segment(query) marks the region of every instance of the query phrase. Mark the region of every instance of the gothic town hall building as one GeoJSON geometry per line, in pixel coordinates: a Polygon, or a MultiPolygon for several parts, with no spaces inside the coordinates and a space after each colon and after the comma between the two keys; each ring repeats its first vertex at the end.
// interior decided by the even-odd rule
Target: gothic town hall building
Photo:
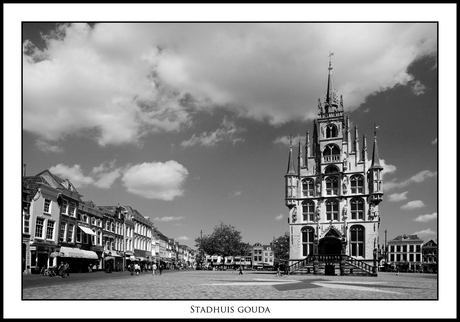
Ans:
{"type": "Polygon", "coordinates": [[[304,148],[299,141],[297,165],[294,161],[292,141],[291,136],[287,172],[285,176],[285,205],[289,208],[290,264],[313,255],[346,255],[339,258],[347,258],[355,263],[362,262],[372,265],[378,244],[379,224],[379,205],[383,198],[382,183],[382,168],[380,164],[377,143],[376,127],[374,133],[371,159],[369,161],[365,134],[359,139],[357,126],[350,128],[349,116],[344,113],[342,95],[339,100],[333,86],[331,61],[329,61],[327,88],[325,101],[318,100],[318,118],[314,120],[312,136],[308,130],[304,148]]]}

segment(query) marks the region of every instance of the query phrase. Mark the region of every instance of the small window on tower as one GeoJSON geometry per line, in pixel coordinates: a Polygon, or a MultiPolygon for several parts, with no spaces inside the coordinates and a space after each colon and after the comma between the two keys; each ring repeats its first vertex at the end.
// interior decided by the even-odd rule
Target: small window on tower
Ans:
{"type": "Polygon", "coordinates": [[[338,131],[336,125],[332,124],[328,124],[326,127],[326,138],[333,138],[338,136],[338,131]]]}

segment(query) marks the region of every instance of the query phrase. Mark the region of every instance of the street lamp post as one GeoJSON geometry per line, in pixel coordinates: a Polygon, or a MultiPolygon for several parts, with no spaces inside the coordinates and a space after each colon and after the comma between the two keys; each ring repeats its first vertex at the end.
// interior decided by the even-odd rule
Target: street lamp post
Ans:
{"type": "Polygon", "coordinates": [[[376,264],[377,250],[378,249],[374,248],[373,253],[373,273],[376,273],[376,264]]]}
{"type": "Polygon", "coordinates": [[[126,269],[126,213],[127,213],[126,209],[118,204],[117,210],[118,214],[121,214],[123,219],[123,271],[127,270],[126,269]],[[122,207],[124,210],[122,213],[122,207]]]}

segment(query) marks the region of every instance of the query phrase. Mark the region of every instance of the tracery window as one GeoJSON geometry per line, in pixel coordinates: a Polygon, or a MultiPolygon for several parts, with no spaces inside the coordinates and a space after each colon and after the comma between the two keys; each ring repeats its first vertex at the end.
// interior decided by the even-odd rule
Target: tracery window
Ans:
{"type": "Polygon", "coordinates": [[[301,231],[302,233],[302,256],[309,256],[307,255],[313,254],[314,237],[315,233],[314,229],[311,227],[303,227],[301,231]]]}
{"type": "Polygon", "coordinates": [[[326,203],[326,219],[329,221],[333,220],[338,221],[339,217],[339,204],[337,200],[328,200],[326,203]]]}
{"type": "Polygon", "coordinates": [[[337,137],[338,135],[338,130],[336,125],[334,124],[328,124],[326,127],[326,138],[330,138],[337,137]]]}
{"type": "Polygon", "coordinates": [[[314,202],[310,201],[302,203],[302,207],[303,221],[314,221],[314,202]]]}
{"type": "Polygon", "coordinates": [[[332,177],[328,177],[325,179],[326,187],[326,195],[338,195],[338,190],[339,184],[338,177],[334,176],[330,176],[332,177]]]}
{"type": "Polygon", "coordinates": [[[354,194],[363,193],[364,191],[364,180],[363,176],[359,175],[353,175],[351,178],[350,183],[351,181],[351,193],[354,194]]]}
{"type": "Polygon", "coordinates": [[[330,144],[326,146],[325,147],[323,153],[324,162],[340,162],[340,150],[338,146],[334,144],[330,144]]]}
{"type": "Polygon", "coordinates": [[[302,188],[304,197],[310,197],[314,196],[314,180],[312,179],[304,179],[306,180],[302,181],[302,188]]]}
{"type": "Polygon", "coordinates": [[[364,219],[364,202],[362,198],[354,198],[350,201],[351,207],[351,219],[364,219]]]}
{"type": "Polygon", "coordinates": [[[359,225],[353,225],[350,229],[350,243],[351,251],[350,249],[351,256],[357,256],[364,257],[364,235],[365,229],[363,226],[359,225]]]}

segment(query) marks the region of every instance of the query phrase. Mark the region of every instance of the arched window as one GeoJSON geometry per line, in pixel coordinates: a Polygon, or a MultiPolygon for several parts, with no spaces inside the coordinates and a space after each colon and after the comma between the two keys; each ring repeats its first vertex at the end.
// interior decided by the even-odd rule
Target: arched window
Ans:
{"type": "Polygon", "coordinates": [[[339,217],[339,205],[337,200],[328,200],[326,203],[326,217],[327,221],[329,221],[333,220],[338,221],[339,217]]]}
{"type": "Polygon", "coordinates": [[[326,175],[331,174],[338,174],[340,172],[338,168],[336,166],[332,165],[329,166],[325,168],[325,173],[326,175]]]}
{"type": "Polygon", "coordinates": [[[328,144],[330,145],[326,145],[323,152],[324,162],[340,162],[340,150],[338,146],[334,144],[328,144]]]}
{"type": "Polygon", "coordinates": [[[305,201],[302,205],[303,221],[314,221],[314,202],[310,201],[306,202],[305,201]]]}
{"type": "Polygon", "coordinates": [[[335,176],[330,176],[332,177],[328,177],[325,179],[326,187],[326,195],[338,195],[338,188],[339,184],[338,183],[338,178],[335,176]]]}
{"type": "Polygon", "coordinates": [[[313,228],[311,227],[303,227],[301,231],[302,233],[302,255],[304,256],[313,255],[313,251],[314,239],[315,232],[313,228]]]}
{"type": "Polygon", "coordinates": [[[334,124],[328,124],[326,127],[326,138],[330,138],[337,137],[338,135],[338,130],[336,125],[334,124]]]}
{"type": "Polygon", "coordinates": [[[363,193],[364,191],[364,180],[363,176],[359,175],[353,175],[350,180],[351,184],[351,193],[354,194],[363,193]]]}
{"type": "Polygon", "coordinates": [[[364,219],[364,202],[362,198],[354,198],[350,201],[351,207],[351,219],[364,219]]]}
{"type": "Polygon", "coordinates": [[[364,257],[364,237],[365,229],[363,226],[359,225],[353,225],[350,229],[350,245],[351,249],[350,250],[351,256],[357,256],[364,257]]]}
{"type": "Polygon", "coordinates": [[[302,182],[302,188],[304,197],[310,197],[314,196],[314,180],[312,179],[307,179],[302,182]]]}

